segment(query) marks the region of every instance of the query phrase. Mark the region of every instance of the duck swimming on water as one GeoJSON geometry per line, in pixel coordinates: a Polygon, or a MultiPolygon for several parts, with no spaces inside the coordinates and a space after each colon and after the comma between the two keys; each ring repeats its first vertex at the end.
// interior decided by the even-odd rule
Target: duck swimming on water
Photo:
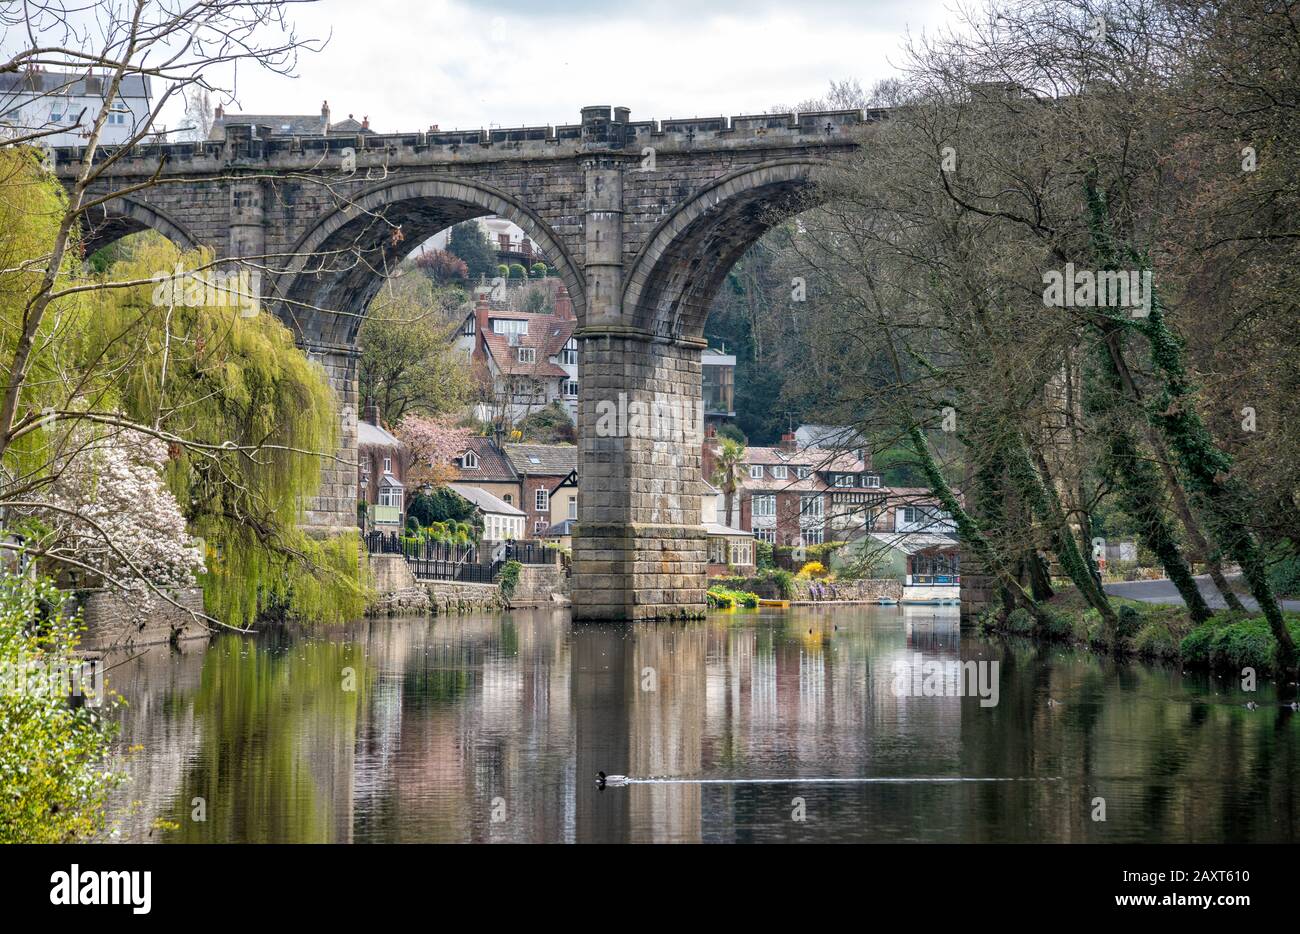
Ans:
{"type": "Polygon", "coordinates": [[[597,772],[597,784],[598,788],[603,789],[608,785],[618,786],[627,784],[629,780],[626,775],[607,775],[602,771],[597,772]]]}

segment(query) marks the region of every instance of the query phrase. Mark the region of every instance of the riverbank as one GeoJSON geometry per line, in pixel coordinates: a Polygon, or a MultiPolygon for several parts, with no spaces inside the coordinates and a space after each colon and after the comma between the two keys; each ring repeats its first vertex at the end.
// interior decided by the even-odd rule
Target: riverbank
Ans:
{"type": "MultiPolygon", "coordinates": [[[[1073,587],[1063,589],[1042,604],[1052,621],[1047,627],[1038,624],[1027,610],[1019,608],[1006,615],[1000,606],[985,611],[976,622],[980,632],[1025,636],[1057,642],[1066,642],[1119,657],[1129,656],[1176,663],[1188,668],[1240,673],[1243,668],[1252,668],[1257,675],[1278,674],[1276,658],[1277,644],[1264,617],[1220,610],[1208,621],[1197,626],[1183,605],[1166,604],[1107,594],[1119,618],[1118,633],[1109,634],[1098,610],[1090,607],[1073,587]]],[[[1300,613],[1286,612],[1285,617],[1292,639],[1300,645],[1300,613]]]]}

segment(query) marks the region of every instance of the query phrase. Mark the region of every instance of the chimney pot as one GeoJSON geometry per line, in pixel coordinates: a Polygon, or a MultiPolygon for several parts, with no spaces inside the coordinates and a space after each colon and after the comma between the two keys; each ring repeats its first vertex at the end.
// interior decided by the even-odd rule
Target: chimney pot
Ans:
{"type": "Polygon", "coordinates": [[[781,436],[780,446],[783,450],[790,451],[794,451],[796,448],[796,437],[794,433],[787,432],[781,436]]]}

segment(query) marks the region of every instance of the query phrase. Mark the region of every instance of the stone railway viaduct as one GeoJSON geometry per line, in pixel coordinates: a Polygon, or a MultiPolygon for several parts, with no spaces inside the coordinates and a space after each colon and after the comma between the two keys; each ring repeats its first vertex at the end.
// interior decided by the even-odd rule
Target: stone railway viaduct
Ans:
{"type": "MultiPolygon", "coordinates": [[[[566,126],[356,136],[280,137],[257,125],[227,125],[224,140],[136,146],[104,170],[92,195],[157,182],[107,202],[87,230],[89,252],[137,230],[155,229],[182,247],[208,246],[216,257],[260,266],[264,301],[292,329],[303,348],[323,365],[341,402],[343,451],[355,452],[357,391],[356,338],[362,314],[390,268],[427,238],[458,221],[489,214],[507,217],[526,231],[550,259],[569,288],[580,327],[580,453],[583,488],[574,545],[573,609],[576,620],[626,620],[685,616],[703,610],[706,553],[697,497],[701,463],[697,426],[686,423],[652,437],[598,436],[597,402],[625,399],[683,409],[700,398],[702,334],[710,301],[734,262],[774,223],[815,203],[818,173],[857,149],[864,126],[884,116],[881,111],[845,111],[632,122],[627,107],[583,107],[580,123],[566,126]]],[[[356,473],[331,463],[306,521],[320,528],[355,528],[356,473]]],[[[56,150],[56,170],[66,181],[82,166],[83,149],[56,150]]],[[[110,158],[112,147],[96,151],[97,161],[110,158]]]]}

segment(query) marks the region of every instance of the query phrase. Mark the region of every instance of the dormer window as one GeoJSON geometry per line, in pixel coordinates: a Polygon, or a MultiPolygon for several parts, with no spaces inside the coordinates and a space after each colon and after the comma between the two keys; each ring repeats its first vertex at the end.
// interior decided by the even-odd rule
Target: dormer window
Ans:
{"type": "Polygon", "coordinates": [[[391,472],[391,457],[385,456],[383,459],[383,469],[385,473],[391,472]]]}
{"type": "Polygon", "coordinates": [[[881,485],[881,477],[878,475],[864,475],[863,480],[863,486],[869,488],[879,488],[881,485]]]}
{"type": "Polygon", "coordinates": [[[529,347],[518,347],[518,361],[521,363],[530,364],[535,362],[536,353],[535,348],[529,347]]]}
{"type": "Polygon", "coordinates": [[[568,366],[576,366],[577,362],[577,344],[575,339],[570,338],[563,348],[561,355],[561,364],[568,366]]]}
{"type": "Polygon", "coordinates": [[[836,474],[834,480],[834,485],[837,487],[850,487],[854,486],[854,475],[850,474],[836,474]]]}
{"type": "Polygon", "coordinates": [[[776,479],[787,479],[788,475],[788,468],[784,465],[777,465],[772,467],[772,476],[776,479]]]}
{"type": "Polygon", "coordinates": [[[806,467],[796,467],[796,475],[798,479],[803,480],[810,478],[811,473],[810,469],[806,467]]]}
{"type": "Polygon", "coordinates": [[[479,469],[479,457],[472,451],[466,451],[461,458],[461,465],[462,469],[479,469]]]}
{"type": "Polygon", "coordinates": [[[764,475],[762,465],[750,465],[749,470],[749,475],[751,479],[762,479],[764,475]]]}

